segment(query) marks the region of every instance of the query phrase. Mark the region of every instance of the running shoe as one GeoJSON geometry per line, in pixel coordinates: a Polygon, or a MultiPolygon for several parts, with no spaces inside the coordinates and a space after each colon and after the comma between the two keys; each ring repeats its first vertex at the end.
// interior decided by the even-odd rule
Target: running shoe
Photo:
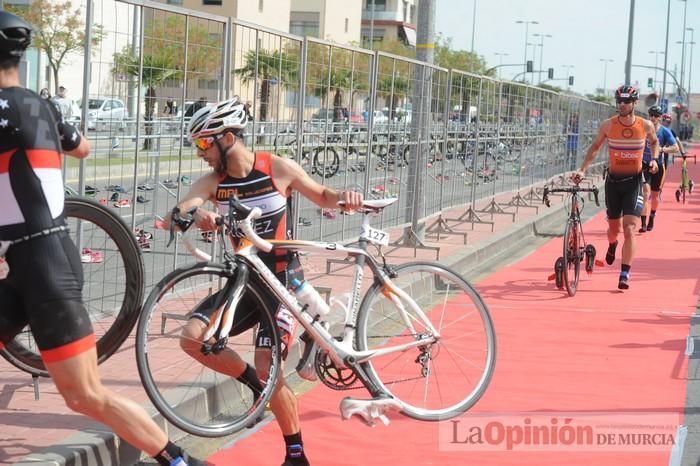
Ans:
{"type": "Polygon", "coordinates": [[[81,255],[81,263],[102,263],[104,260],[104,254],[100,251],[95,251],[88,248],[83,248],[81,255]]]}

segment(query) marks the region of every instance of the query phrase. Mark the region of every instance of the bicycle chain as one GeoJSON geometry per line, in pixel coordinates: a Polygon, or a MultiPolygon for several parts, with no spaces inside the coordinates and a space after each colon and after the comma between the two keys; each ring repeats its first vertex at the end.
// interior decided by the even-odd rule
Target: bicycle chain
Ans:
{"type": "MultiPolygon", "coordinates": [[[[320,358],[325,358],[329,361],[331,360],[327,356],[319,352],[315,362],[317,375],[323,384],[332,389],[338,391],[347,391],[352,390],[365,389],[365,386],[360,383],[357,375],[353,373],[355,380],[350,384],[346,386],[340,385],[333,382],[326,377],[324,369],[332,367],[336,371],[340,373],[343,371],[350,371],[351,369],[339,369],[334,366],[332,362],[329,364],[324,363],[320,358]]],[[[384,385],[411,381],[424,379],[426,377],[422,375],[416,377],[392,380],[390,381],[381,381],[384,385]]],[[[381,339],[394,337],[396,335],[376,335],[371,338],[381,339]]],[[[421,352],[421,355],[429,353],[426,352],[421,352]]],[[[428,359],[433,359],[429,355],[428,359]]]]}

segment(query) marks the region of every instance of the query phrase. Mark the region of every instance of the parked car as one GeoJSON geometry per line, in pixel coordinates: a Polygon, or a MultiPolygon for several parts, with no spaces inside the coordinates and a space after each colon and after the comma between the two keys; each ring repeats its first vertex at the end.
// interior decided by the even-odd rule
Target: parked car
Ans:
{"type": "Polygon", "coordinates": [[[109,125],[116,124],[122,129],[124,125],[124,120],[128,117],[126,108],[122,100],[109,98],[88,99],[87,118],[87,130],[98,130],[98,124],[102,124],[109,125]]]}

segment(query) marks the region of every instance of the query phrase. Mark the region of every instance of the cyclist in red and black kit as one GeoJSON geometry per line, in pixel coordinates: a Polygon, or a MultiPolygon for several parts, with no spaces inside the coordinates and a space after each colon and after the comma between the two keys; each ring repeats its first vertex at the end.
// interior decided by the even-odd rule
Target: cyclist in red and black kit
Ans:
{"type": "MultiPolygon", "coordinates": [[[[215,230],[217,216],[226,212],[230,195],[235,193],[244,204],[262,209],[262,217],[256,221],[256,232],[265,239],[284,239],[288,236],[289,218],[288,200],[295,190],[322,208],[335,208],[341,200],[349,210],[362,206],[363,198],[361,193],[350,191],[337,191],[316,182],[294,161],[265,152],[251,152],[242,142],[244,131],[249,119],[245,106],[237,96],[201,109],[194,114],[189,125],[189,136],[198,152],[213,170],[196,181],[178,206],[183,212],[195,208],[194,219],[198,227],[205,230],[215,230]],[[219,208],[219,215],[200,207],[208,200],[219,208]]],[[[259,329],[256,339],[255,370],[230,348],[218,354],[203,355],[200,350],[203,337],[214,311],[214,298],[205,300],[195,308],[181,336],[181,346],[187,354],[212,369],[229,375],[252,389],[254,396],[262,390],[259,377],[266,379],[271,361],[270,338],[266,337],[266,328],[259,329]]],[[[286,383],[280,370],[280,378],[270,399],[270,406],[283,434],[286,450],[283,466],[308,466],[309,462],[303,445],[296,396],[286,383]]],[[[270,253],[259,256],[284,284],[302,272],[298,259],[270,253]]],[[[231,336],[249,329],[258,323],[259,310],[244,295],[235,314],[231,336]]],[[[289,311],[275,302],[277,310],[276,319],[283,345],[281,356],[285,357],[294,334],[295,320],[289,311]]]]}
{"type": "Polygon", "coordinates": [[[575,176],[580,179],[594,159],[603,142],[608,141],[608,173],[605,183],[605,196],[608,224],[607,236],[609,244],[605,260],[609,266],[614,263],[619,234],[622,229],[624,235],[621,270],[618,282],[618,289],[629,289],[629,276],[632,262],[635,252],[635,235],[643,204],[642,182],[643,152],[647,138],[651,147],[650,173],[654,174],[658,172],[658,163],[659,145],[655,130],[651,122],[635,115],[634,110],[638,97],[637,89],[629,85],[623,85],[616,90],[615,95],[618,114],[604,121],[600,126],[598,135],[588,150],[579,172],[575,176]]]}
{"type": "Polygon", "coordinates": [[[2,204],[0,211],[0,256],[4,256],[9,270],[0,282],[0,349],[27,325],[29,325],[47,369],[68,407],[109,426],[120,437],[153,457],[163,466],[202,465],[201,461],[188,457],[179,447],[169,442],[166,435],[139,405],[103,387],[98,374],[95,338],[87,311],[82,301],[83,276],[79,253],[67,230],[63,215],[64,193],[61,170],[62,152],[79,159],[89,155],[90,145],[78,131],[64,121],[55,106],[35,93],[20,86],[18,67],[20,59],[31,41],[32,26],[17,16],[0,10],[0,197],[2,204]]]}

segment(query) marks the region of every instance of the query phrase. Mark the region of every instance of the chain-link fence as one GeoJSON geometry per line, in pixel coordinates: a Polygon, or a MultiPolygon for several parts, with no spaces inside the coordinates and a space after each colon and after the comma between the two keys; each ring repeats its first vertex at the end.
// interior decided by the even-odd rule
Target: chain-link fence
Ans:
{"type": "MultiPolygon", "coordinates": [[[[197,109],[236,94],[248,105],[251,117],[244,143],[253,151],[268,151],[296,160],[317,182],[335,189],[356,189],[369,198],[398,197],[399,201],[384,213],[381,227],[420,226],[434,215],[457,206],[468,206],[480,199],[494,199],[499,193],[520,191],[579,165],[584,151],[596,133],[598,124],[612,112],[609,106],[523,84],[446,69],[402,57],[279,32],[245,22],[145,0],[97,0],[88,9],[87,30],[101,24],[104,39],[95,46],[87,46],[80,122],[93,148],[92,157],[83,161],[66,160],[66,188],[94,196],[120,214],[135,230],[146,229],[154,236],[144,248],[147,253],[149,285],[186,258],[175,249],[166,250],[167,234],[153,230],[154,221],[168,212],[187,191],[192,181],[208,171],[184,135],[189,119],[197,109]]],[[[359,218],[336,215],[301,198],[295,200],[293,224],[298,238],[349,241],[359,233],[359,218]]]]}

